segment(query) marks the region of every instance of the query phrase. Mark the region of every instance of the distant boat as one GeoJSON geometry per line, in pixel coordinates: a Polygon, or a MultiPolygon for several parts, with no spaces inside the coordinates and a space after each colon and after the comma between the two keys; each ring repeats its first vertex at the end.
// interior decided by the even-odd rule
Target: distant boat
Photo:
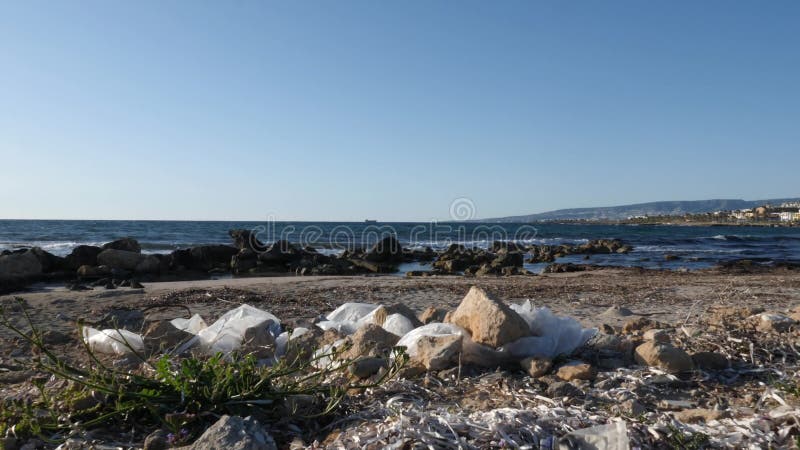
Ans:
{"type": "Polygon", "coordinates": [[[363,222],[368,223],[377,223],[377,220],[369,219],[367,219],[363,222]]]}

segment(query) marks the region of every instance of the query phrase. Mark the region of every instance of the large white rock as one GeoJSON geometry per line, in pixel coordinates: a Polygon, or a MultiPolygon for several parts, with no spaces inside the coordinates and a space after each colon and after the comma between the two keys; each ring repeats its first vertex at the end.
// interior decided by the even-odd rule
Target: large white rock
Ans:
{"type": "Polygon", "coordinates": [[[505,304],[492,298],[480,288],[473,286],[449,319],[450,322],[463,328],[469,332],[474,342],[494,347],[498,347],[508,343],[530,335],[531,333],[528,323],[518,314],[505,304]]]}

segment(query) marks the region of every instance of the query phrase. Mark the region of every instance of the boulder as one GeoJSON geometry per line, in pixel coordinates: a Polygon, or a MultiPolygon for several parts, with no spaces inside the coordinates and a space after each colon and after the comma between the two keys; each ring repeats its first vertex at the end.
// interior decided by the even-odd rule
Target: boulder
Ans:
{"type": "Polygon", "coordinates": [[[127,237],[104,244],[102,248],[104,250],[110,249],[117,250],[139,253],[141,252],[141,247],[137,240],[127,237]]]}
{"type": "Polygon", "coordinates": [[[284,240],[278,240],[272,244],[265,250],[261,252],[257,252],[259,261],[267,265],[282,266],[287,264],[301,256],[302,252],[289,242],[284,240]]]}
{"type": "Polygon", "coordinates": [[[30,250],[22,252],[16,252],[0,256],[0,281],[21,280],[32,279],[42,275],[43,271],[43,267],[41,262],[34,251],[30,250]]]}
{"type": "Polygon", "coordinates": [[[146,255],[139,262],[133,270],[138,273],[155,274],[159,273],[161,270],[161,262],[160,258],[154,255],[146,255]]]}
{"type": "Polygon", "coordinates": [[[668,344],[649,341],[638,346],[634,352],[634,357],[637,363],[648,366],[657,367],[670,373],[678,373],[690,371],[694,369],[694,365],[691,357],[683,350],[668,344]]]}
{"type": "Polygon", "coordinates": [[[538,378],[545,375],[549,372],[552,367],[552,361],[548,359],[534,358],[536,357],[531,357],[521,360],[520,363],[521,367],[528,373],[530,377],[534,378],[538,378]]]}
{"type": "Polygon", "coordinates": [[[82,266],[97,266],[97,255],[103,250],[99,247],[86,245],[79,245],[73,249],[71,253],[65,257],[65,267],[72,270],[76,270],[82,266]]]}
{"type": "Polygon", "coordinates": [[[390,263],[398,263],[403,261],[403,250],[399,242],[395,236],[391,235],[385,237],[378,242],[368,251],[364,257],[365,260],[373,262],[390,263]]]}
{"type": "Polygon", "coordinates": [[[137,267],[145,258],[145,256],[139,253],[130,251],[114,249],[106,249],[97,255],[98,264],[108,266],[113,269],[120,269],[128,271],[134,271],[137,267]]]}
{"type": "Polygon", "coordinates": [[[730,362],[726,356],[720,353],[708,351],[706,352],[698,352],[691,355],[692,360],[695,366],[700,369],[711,370],[723,370],[729,367],[730,362]]]}
{"type": "Polygon", "coordinates": [[[207,245],[190,248],[190,253],[192,261],[190,267],[199,270],[208,271],[216,268],[225,269],[229,269],[231,258],[239,252],[237,248],[226,245],[207,245]]]}
{"type": "Polygon", "coordinates": [[[353,359],[364,356],[371,356],[384,353],[388,351],[398,342],[400,337],[385,330],[379,325],[370,323],[364,325],[357,330],[350,338],[352,345],[342,356],[348,359],[353,359]]]}
{"type": "Polygon", "coordinates": [[[234,246],[238,249],[248,249],[257,252],[263,252],[266,248],[265,244],[262,243],[251,230],[240,229],[229,230],[229,235],[234,241],[234,246]]]}
{"type": "Polygon", "coordinates": [[[234,450],[278,450],[275,441],[262,427],[257,420],[250,417],[244,418],[233,416],[223,415],[217,422],[206,430],[188,449],[193,450],[219,449],[234,450]]]}
{"type": "Polygon", "coordinates": [[[97,266],[97,267],[86,265],[82,265],[77,269],[76,273],[79,278],[86,279],[108,277],[111,273],[111,268],[107,266],[97,266]]]}
{"type": "Polygon", "coordinates": [[[473,286],[453,313],[450,318],[451,323],[460,326],[470,333],[474,342],[494,347],[499,347],[505,344],[530,335],[530,329],[526,321],[514,311],[503,303],[490,297],[486,292],[477,287],[473,286]]]}
{"type": "Polygon", "coordinates": [[[241,249],[238,253],[232,256],[230,262],[231,270],[237,274],[242,274],[246,273],[258,265],[258,255],[253,251],[249,249],[241,249]]]}
{"type": "Polygon", "coordinates": [[[501,267],[522,267],[524,260],[522,253],[518,252],[511,252],[506,250],[502,250],[498,252],[496,258],[491,262],[491,266],[500,268],[501,267]]]}
{"type": "Polygon", "coordinates": [[[443,335],[439,336],[425,336],[421,337],[417,344],[417,351],[410,364],[414,365],[418,364],[423,366],[428,370],[443,370],[451,367],[458,362],[458,354],[462,351],[463,336],[459,335],[443,335]]]}

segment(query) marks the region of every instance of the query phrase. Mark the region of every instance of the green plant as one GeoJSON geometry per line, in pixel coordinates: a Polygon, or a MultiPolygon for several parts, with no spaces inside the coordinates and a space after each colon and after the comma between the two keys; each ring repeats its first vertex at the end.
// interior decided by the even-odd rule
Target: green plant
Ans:
{"type": "Polygon", "coordinates": [[[309,359],[281,360],[271,366],[262,366],[252,355],[234,355],[227,359],[221,354],[203,357],[194,356],[182,358],[166,355],[149,360],[138,354],[143,369],[135,372],[118,370],[107,365],[84,343],[90,363],[78,366],[53,353],[45,344],[39,331],[35,329],[27,311],[22,308],[23,317],[32,330],[29,334],[13,323],[4,310],[0,310],[0,325],[12,331],[29,343],[39,356],[31,364],[31,369],[68,382],[70,388],[60,390],[56,396],[46,388],[43,381],[36,381],[40,396],[33,402],[9,401],[0,404],[0,427],[19,436],[35,435],[51,441],[63,440],[71,433],[99,426],[135,426],[141,429],[164,427],[187,438],[196,434],[222,415],[252,415],[267,422],[298,414],[296,410],[286,407],[287,401],[296,396],[312,397],[318,406],[313,412],[305,411],[303,417],[320,417],[332,414],[349,390],[375,387],[395,375],[407,359],[401,348],[393,350],[390,367],[376,380],[362,383],[351,381],[346,372],[351,361],[339,359],[346,348],[339,348],[309,359]],[[320,368],[314,366],[321,360],[338,361],[320,368]]]}

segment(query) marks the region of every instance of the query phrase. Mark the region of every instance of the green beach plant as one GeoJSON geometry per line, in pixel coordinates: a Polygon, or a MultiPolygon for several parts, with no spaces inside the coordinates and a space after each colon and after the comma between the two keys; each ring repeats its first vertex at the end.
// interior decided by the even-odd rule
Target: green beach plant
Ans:
{"type": "Polygon", "coordinates": [[[341,355],[348,349],[343,346],[308,358],[282,359],[271,365],[263,365],[251,355],[177,356],[166,354],[148,359],[134,352],[136,370],[123,370],[104,363],[81,338],[89,362],[81,364],[72,363],[56,354],[45,344],[42,334],[35,328],[23,301],[16,299],[25,325],[16,325],[3,306],[0,310],[0,325],[13,332],[29,344],[37,356],[25,364],[34,372],[47,376],[32,378],[39,393],[33,401],[7,400],[0,403],[0,433],[17,437],[37,436],[47,441],[56,442],[95,428],[121,427],[144,431],[165,427],[187,442],[224,414],[255,417],[266,424],[290,418],[319,420],[334,413],[348,392],[379,386],[397,374],[407,359],[402,348],[393,349],[388,368],[368,381],[354,381],[347,372],[352,360],[341,360],[341,355]],[[55,390],[47,388],[46,379],[63,382],[68,387],[55,390]],[[298,397],[315,406],[299,410],[294,406],[298,397]],[[320,361],[333,361],[321,368],[315,367],[320,361]]]}

